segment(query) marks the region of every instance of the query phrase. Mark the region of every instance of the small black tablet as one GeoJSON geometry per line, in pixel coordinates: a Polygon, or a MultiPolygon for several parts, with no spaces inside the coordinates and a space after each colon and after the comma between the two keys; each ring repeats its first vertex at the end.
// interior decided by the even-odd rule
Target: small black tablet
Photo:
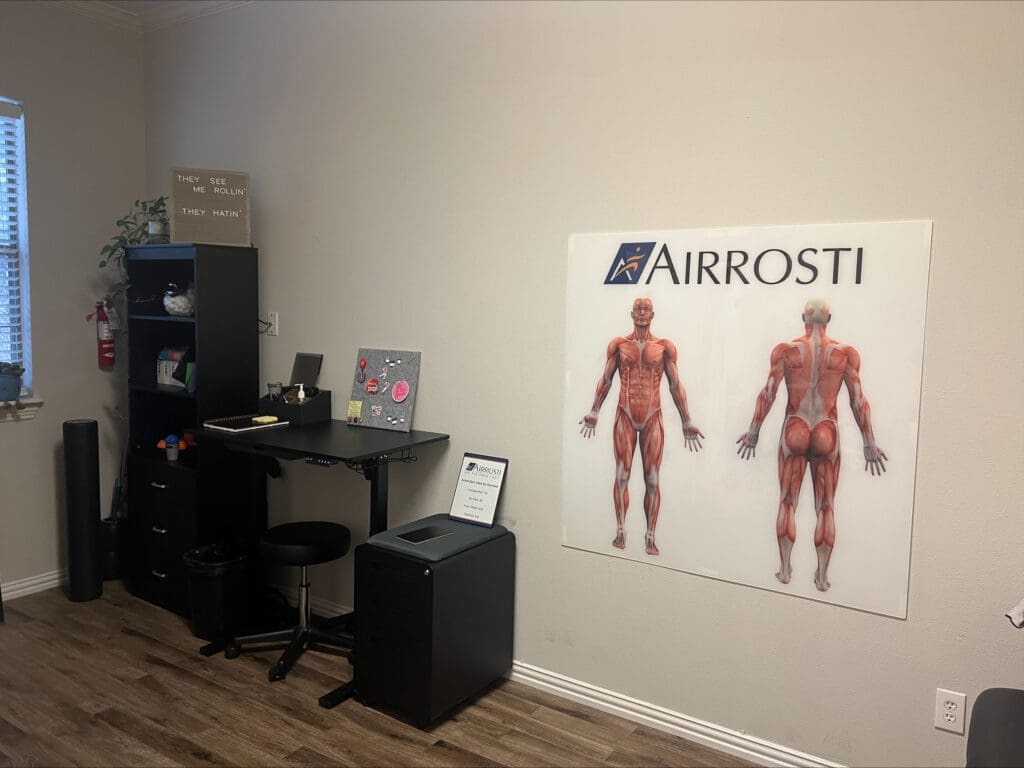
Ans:
{"type": "Polygon", "coordinates": [[[291,374],[290,385],[295,385],[302,384],[307,388],[316,387],[322,363],[323,355],[311,353],[296,353],[291,374]]]}

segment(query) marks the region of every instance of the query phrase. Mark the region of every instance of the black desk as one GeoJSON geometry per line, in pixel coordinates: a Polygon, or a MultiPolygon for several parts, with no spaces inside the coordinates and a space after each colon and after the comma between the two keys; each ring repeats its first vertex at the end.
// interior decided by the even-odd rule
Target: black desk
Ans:
{"type": "Polygon", "coordinates": [[[447,434],[413,430],[407,433],[363,427],[353,426],[340,419],[301,427],[289,426],[268,428],[236,433],[206,428],[202,433],[205,438],[222,440],[228,449],[269,456],[282,460],[302,459],[326,465],[341,463],[351,468],[359,470],[370,483],[370,536],[388,529],[388,465],[393,462],[411,460],[414,448],[450,439],[447,434]]]}
{"type": "MultiPolygon", "coordinates": [[[[370,483],[370,536],[388,529],[388,465],[393,462],[414,460],[412,450],[418,447],[448,440],[447,434],[413,430],[407,433],[350,425],[340,419],[300,427],[294,426],[275,427],[239,432],[203,428],[202,438],[221,441],[227,449],[285,460],[303,460],[326,466],[340,463],[360,471],[370,483]]],[[[350,628],[352,615],[345,614],[328,621],[325,626],[334,629],[350,628]]],[[[200,653],[209,656],[224,650],[224,643],[213,642],[201,647],[200,653]]]]}

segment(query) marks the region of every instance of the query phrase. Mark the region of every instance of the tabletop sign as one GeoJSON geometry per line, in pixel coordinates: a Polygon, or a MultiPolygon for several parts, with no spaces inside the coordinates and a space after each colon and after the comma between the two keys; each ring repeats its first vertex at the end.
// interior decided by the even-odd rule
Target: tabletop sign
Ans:
{"type": "Polygon", "coordinates": [[[508,459],[469,453],[465,453],[449,516],[451,518],[489,527],[493,525],[498,501],[508,465],[508,459]]]}
{"type": "Polygon", "coordinates": [[[249,174],[243,172],[184,168],[172,168],[169,213],[171,242],[191,242],[230,245],[251,246],[249,174]]]}

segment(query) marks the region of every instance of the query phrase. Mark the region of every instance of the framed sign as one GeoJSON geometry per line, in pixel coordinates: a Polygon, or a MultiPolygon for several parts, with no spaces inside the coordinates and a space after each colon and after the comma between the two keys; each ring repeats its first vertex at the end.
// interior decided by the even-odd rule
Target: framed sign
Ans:
{"type": "Polygon", "coordinates": [[[508,465],[507,459],[465,452],[449,516],[454,519],[489,527],[493,525],[497,506],[508,465]]]}
{"type": "Polygon", "coordinates": [[[249,175],[243,172],[201,169],[171,168],[171,189],[169,213],[171,242],[194,242],[227,245],[251,246],[249,175]]]}

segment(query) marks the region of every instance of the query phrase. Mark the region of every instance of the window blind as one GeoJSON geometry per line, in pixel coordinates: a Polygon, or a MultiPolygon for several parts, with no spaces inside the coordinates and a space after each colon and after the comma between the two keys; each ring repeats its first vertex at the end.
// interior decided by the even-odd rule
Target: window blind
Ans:
{"type": "Polygon", "coordinates": [[[17,362],[26,368],[24,383],[27,390],[31,388],[30,357],[28,330],[27,234],[25,208],[25,161],[22,111],[20,105],[5,100],[0,102],[0,361],[17,362]]]}

